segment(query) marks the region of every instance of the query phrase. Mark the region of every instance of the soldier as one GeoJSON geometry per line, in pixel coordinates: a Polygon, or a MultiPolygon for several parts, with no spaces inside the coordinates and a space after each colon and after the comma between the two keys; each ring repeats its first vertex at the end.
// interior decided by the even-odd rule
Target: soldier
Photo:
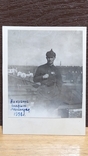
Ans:
{"type": "Polygon", "coordinates": [[[33,79],[35,83],[40,83],[40,87],[38,89],[37,98],[37,102],[39,105],[46,106],[46,108],[56,108],[61,104],[60,99],[61,90],[62,84],[62,78],[60,72],[58,68],[54,66],[54,61],[56,57],[56,54],[52,49],[46,53],[46,55],[47,63],[38,67],[38,69],[37,69],[33,79]]]}

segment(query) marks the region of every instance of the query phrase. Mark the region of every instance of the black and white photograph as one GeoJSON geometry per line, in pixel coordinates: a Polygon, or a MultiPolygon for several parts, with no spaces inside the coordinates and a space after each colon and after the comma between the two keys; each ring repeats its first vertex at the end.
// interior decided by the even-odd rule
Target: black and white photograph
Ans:
{"type": "Polygon", "coordinates": [[[7,95],[8,103],[7,107],[8,111],[8,118],[30,119],[34,118],[35,119],[59,119],[57,120],[66,119],[81,119],[84,115],[83,109],[85,109],[85,105],[83,97],[83,90],[85,90],[84,85],[85,87],[85,81],[83,75],[85,71],[84,70],[85,66],[83,62],[84,62],[85,56],[83,56],[85,49],[84,40],[86,40],[84,34],[86,28],[80,27],[79,28],[75,27],[55,27],[17,27],[19,28],[13,27],[7,27],[7,40],[5,36],[7,47],[7,66],[5,66],[7,71],[7,88],[8,92],[7,95]]]}

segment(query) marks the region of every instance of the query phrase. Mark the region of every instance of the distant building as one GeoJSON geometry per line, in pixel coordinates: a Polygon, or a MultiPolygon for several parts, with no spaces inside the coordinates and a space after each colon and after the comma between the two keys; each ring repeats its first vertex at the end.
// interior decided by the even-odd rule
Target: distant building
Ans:
{"type": "Polygon", "coordinates": [[[61,67],[57,67],[60,69],[62,77],[62,81],[66,83],[66,82],[75,83],[82,83],[82,67],[78,66],[59,66],[61,67]]]}

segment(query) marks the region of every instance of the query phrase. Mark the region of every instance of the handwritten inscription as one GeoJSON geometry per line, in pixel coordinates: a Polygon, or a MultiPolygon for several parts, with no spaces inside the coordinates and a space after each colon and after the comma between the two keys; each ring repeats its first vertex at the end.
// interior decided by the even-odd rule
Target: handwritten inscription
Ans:
{"type": "Polygon", "coordinates": [[[29,104],[28,100],[18,100],[10,99],[10,109],[12,113],[13,111],[13,116],[20,117],[28,115],[27,114],[28,112],[29,114],[30,110],[28,103],[29,104]]]}
{"type": "Polygon", "coordinates": [[[11,103],[29,103],[28,100],[15,100],[11,99],[10,102],[11,103]]]}

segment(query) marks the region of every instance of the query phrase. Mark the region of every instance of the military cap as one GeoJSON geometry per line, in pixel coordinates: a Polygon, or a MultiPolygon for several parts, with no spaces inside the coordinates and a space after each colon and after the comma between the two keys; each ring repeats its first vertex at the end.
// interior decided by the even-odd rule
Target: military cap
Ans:
{"type": "Polygon", "coordinates": [[[56,54],[52,49],[46,53],[46,56],[49,57],[56,57],[56,54]]]}

